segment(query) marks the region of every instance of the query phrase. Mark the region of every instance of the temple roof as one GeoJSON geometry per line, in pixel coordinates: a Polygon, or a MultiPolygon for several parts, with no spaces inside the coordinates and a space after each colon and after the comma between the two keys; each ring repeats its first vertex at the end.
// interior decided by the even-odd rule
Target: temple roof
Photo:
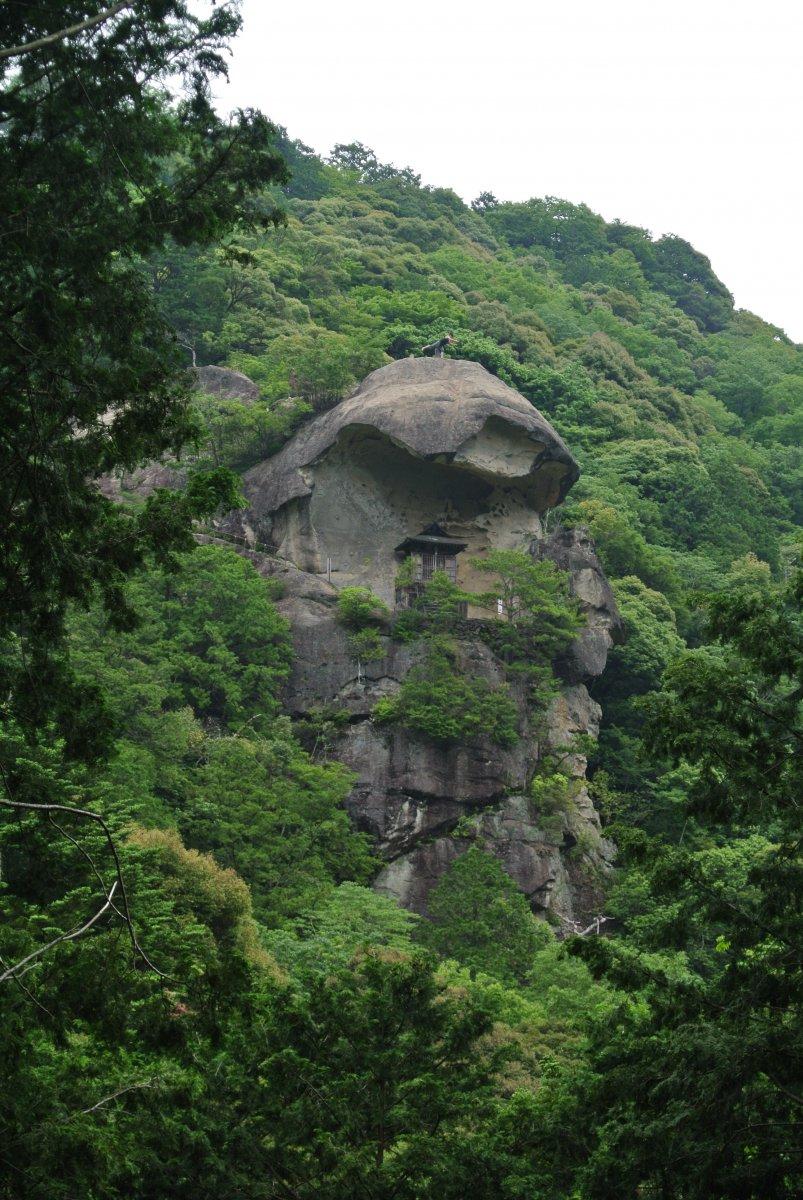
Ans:
{"type": "Polygon", "coordinates": [[[403,553],[407,551],[433,549],[441,549],[456,554],[465,549],[467,543],[450,537],[439,524],[433,523],[426,527],[421,533],[405,538],[395,549],[395,553],[403,553]]]}

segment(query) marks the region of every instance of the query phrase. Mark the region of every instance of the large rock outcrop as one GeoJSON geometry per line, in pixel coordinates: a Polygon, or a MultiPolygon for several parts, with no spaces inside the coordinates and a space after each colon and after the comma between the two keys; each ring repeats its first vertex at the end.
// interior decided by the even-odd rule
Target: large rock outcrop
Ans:
{"type": "Polygon", "coordinates": [[[473,583],[468,559],[494,546],[522,546],[541,535],[540,514],[559,503],[578,476],[578,466],[558,434],[528,401],[476,363],[458,360],[408,359],[397,361],[370,374],[351,397],[303,427],[277,455],[247,472],[243,482],[250,509],[229,519],[227,530],[255,544],[267,545],[308,572],[326,574],[338,587],[365,583],[392,604],[397,567],[394,550],[405,537],[437,521],[447,524],[451,535],[466,543],[462,579],[468,588],[473,583]]]}
{"type": "MultiPolygon", "coordinates": [[[[612,856],[585,784],[585,760],[576,736],[597,733],[600,712],[585,685],[600,672],[619,625],[615,602],[585,531],[560,528],[546,537],[543,515],[561,501],[579,473],[575,461],[558,435],[530,403],[475,363],[450,360],[402,360],[372,373],[349,399],[307,424],[277,456],[247,472],[244,485],[250,507],[226,520],[223,530],[260,548],[245,551],[260,572],[283,582],[280,608],[290,621],[297,655],[284,703],[296,718],[330,705],[346,711],[349,719],[333,751],[356,775],[348,807],[356,825],[370,834],[386,864],[375,883],[378,889],[425,914],[429,892],[452,861],[475,842],[497,856],[539,913],[551,913],[565,925],[596,912],[612,856]],[[511,687],[519,709],[519,741],[504,751],[488,742],[444,748],[402,729],[377,726],[370,717],[378,698],[395,693],[424,650],[382,636],[382,659],[358,664],[336,613],[340,588],[362,583],[394,605],[399,545],[422,529],[437,526],[466,550],[455,559],[458,582],[467,589],[486,590],[487,578],[476,573],[469,560],[495,547],[525,549],[566,569],[589,623],[556,669],[563,684],[545,720],[534,721],[522,688],[511,687]],[[529,788],[540,758],[556,751],[568,765],[573,780],[564,803],[554,810],[540,812],[529,788]]],[[[468,621],[458,642],[461,669],[494,685],[503,681],[505,671],[468,621]]]]}

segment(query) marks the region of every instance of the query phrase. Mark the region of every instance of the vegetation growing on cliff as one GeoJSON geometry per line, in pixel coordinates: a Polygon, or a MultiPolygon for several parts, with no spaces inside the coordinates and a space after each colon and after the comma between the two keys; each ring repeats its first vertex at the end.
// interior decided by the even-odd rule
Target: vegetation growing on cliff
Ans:
{"type": "Polygon", "coordinates": [[[424,660],[407,674],[396,693],[379,700],[373,709],[373,720],[379,724],[396,723],[437,743],[448,745],[470,745],[483,738],[503,747],[512,745],[518,738],[518,708],[504,684],[494,687],[482,678],[474,678],[459,664],[457,647],[446,635],[430,636],[425,643],[424,660]]]}

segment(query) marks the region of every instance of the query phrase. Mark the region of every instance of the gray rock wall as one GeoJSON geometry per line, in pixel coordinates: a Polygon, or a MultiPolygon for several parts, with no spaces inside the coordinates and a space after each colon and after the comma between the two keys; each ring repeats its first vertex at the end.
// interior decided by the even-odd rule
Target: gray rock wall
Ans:
{"type": "MultiPolygon", "coordinates": [[[[296,659],[284,698],[287,710],[297,719],[329,704],[349,712],[349,721],[330,753],[354,771],[355,780],[347,806],[356,826],[369,834],[386,864],[375,882],[377,890],[426,915],[428,893],[452,862],[474,842],[496,856],[529,899],[536,914],[550,915],[565,929],[597,913],[613,859],[613,846],[605,839],[585,782],[586,756],[570,748],[577,735],[596,736],[601,712],[585,686],[604,665],[603,650],[616,636],[620,619],[585,531],[561,531],[534,546],[535,555],[563,555],[576,593],[594,599],[592,626],[577,639],[580,649],[566,660],[563,684],[542,725],[534,727],[522,695],[512,688],[519,707],[519,741],[508,750],[484,741],[472,746],[441,747],[402,729],[375,725],[370,715],[378,699],[396,691],[423,651],[383,636],[384,658],[360,665],[350,651],[348,635],[337,619],[337,588],[319,575],[302,571],[286,560],[239,548],[263,576],[281,580],[284,593],[277,606],[291,624],[296,659]],[[576,780],[570,802],[558,811],[539,811],[527,791],[542,755],[559,751],[576,780]],[[599,590],[588,589],[589,574],[601,582],[599,590]],[[593,627],[594,651],[586,652],[593,627]]],[[[504,680],[504,669],[484,643],[466,638],[459,643],[460,667],[496,686],[504,680]]]]}
{"type": "MultiPolygon", "coordinates": [[[[348,399],[306,424],[276,456],[245,474],[244,489],[250,507],[227,518],[220,529],[254,547],[273,547],[276,557],[246,550],[262,573],[282,577],[285,593],[278,605],[291,622],[296,658],[284,703],[296,718],[331,704],[349,717],[333,753],[355,772],[348,809],[356,826],[369,833],[385,862],[375,887],[424,914],[429,892],[453,860],[475,841],[498,857],[538,912],[569,925],[596,912],[613,850],[603,836],[585,781],[586,762],[577,736],[596,735],[600,713],[585,685],[601,672],[619,624],[613,597],[585,531],[561,529],[544,536],[545,513],[561,501],[579,473],[576,462],[549,422],[524,398],[472,361],[407,359],[373,372],[348,399]],[[356,584],[368,586],[389,605],[394,604],[399,544],[435,523],[467,548],[457,559],[457,582],[468,591],[488,591],[489,579],[470,562],[493,548],[524,549],[567,570],[588,624],[557,668],[562,687],[545,718],[536,724],[522,693],[511,687],[518,708],[519,741],[509,750],[481,740],[474,746],[442,747],[402,729],[376,726],[370,715],[378,699],[396,692],[424,650],[383,637],[383,658],[367,664],[357,664],[335,612],[339,588],[356,584]],[[529,791],[538,763],[548,753],[559,753],[569,766],[573,781],[557,811],[539,811],[529,791]]],[[[468,622],[458,643],[461,670],[497,686],[505,678],[504,669],[468,622]]]]}

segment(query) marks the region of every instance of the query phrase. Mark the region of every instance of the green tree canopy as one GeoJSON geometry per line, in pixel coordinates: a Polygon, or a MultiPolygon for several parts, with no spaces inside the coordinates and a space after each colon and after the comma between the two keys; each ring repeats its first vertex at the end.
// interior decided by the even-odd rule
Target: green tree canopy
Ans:
{"type": "Polygon", "coordinates": [[[421,926],[420,937],[423,942],[443,956],[455,958],[474,972],[484,972],[510,984],[523,984],[529,979],[537,952],[552,939],[551,931],[534,917],[525,897],[496,859],[476,846],[470,846],[451,866],[429,895],[428,906],[431,922],[421,926]]]}
{"type": "Polygon", "coordinates": [[[132,468],[190,439],[195,431],[188,407],[189,383],[174,336],[159,314],[142,268],[143,258],[172,239],[181,244],[210,243],[239,222],[258,224],[278,218],[272,207],[254,198],[256,189],[286,177],[269,122],[258,112],[238,112],[229,121],[218,118],[211,101],[212,80],[225,73],[224,48],[241,23],[236,8],[223,4],[201,18],[182,0],[133,6],[77,5],[67,0],[40,9],[3,5],[3,41],[24,49],[1,60],[0,198],[9,228],[0,250],[0,272],[6,281],[0,324],[0,373],[5,403],[0,448],[0,507],[3,513],[0,637],[22,638],[26,668],[6,657],[1,689],[22,721],[80,711],[80,700],[70,694],[64,665],[56,656],[67,601],[85,602],[98,591],[116,621],[130,620],[121,585],[149,552],[163,558],[174,546],[187,546],[189,518],[236,500],[232,482],[224,471],[194,481],[182,499],[157,493],[140,512],[114,507],[97,490],[97,476],[118,467],[132,468]],[[86,18],[86,26],[65,37],[59,33],[86,18]]]}
{"type": "Polygon", "coordinates": [[[618,985],[639,990],[641,1004],[622,1008],[616,1028],[596,1029],[593,1057],[600,1077],[587,1100],[599,1117],[595,1151],[582,1175],[582,1195],[605,1197],[645,1189],[679,1200],[797,1195],[803,1182],[801,1159],[795,1135],[800,1119],[801,944],[800,707],[803,662],[800,614],[801,576],[780,587],[752,572],[709,600],[709,633],[720,643],[717,651],[702,649],[682,656],[667,670],[663,690],[652,699],[647,734],[651,748],[693,768],[687,811],[715,833],[737,826],[738,837],[719,849],[649,842],[639,830],[623,839],[635,868],[628,917],[631,933],[628,943],[582,943],[576,949],[618,985]]]}

